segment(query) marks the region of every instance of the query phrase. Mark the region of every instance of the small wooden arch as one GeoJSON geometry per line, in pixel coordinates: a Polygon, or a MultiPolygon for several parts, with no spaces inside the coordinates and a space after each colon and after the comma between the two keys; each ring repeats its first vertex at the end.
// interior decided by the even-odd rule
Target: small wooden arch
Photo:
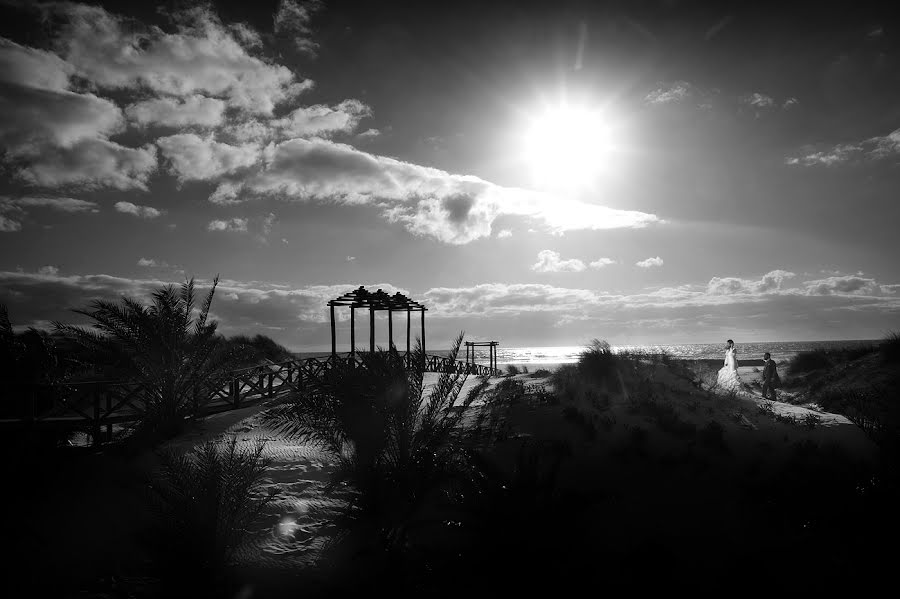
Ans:
{"type": "Polygon", "coordinates": [[[370,334],[369,352],[375,352],[375,311],[388,311],[389,337],[389,348],[393,346],[393,327],[392,312],[406,312],[407,316],[406,339],[406,350],[408,354],[411,350],[411,312],[421,312],[421,341],[423,353],[425,349],[425,312],[427,308],[422,304],[409,298],[398,292],[392,295],[385,292],[381,289],[371,292],[361,285],[360,287],[328,302],[330,308],[332,356],[336,354],[335,307],[345,306],[350,308],[351,314],[351,355],[355,354],[356,349],[355,340],[355,310],[369,308],[370,334]]]}
{"type": "Polygon", "coordinates": [[[500,342],[494,341],[475,342],[465,341],[466,351],[466,364],[470,363],[474,364],[475,356],[475,347],[489,347],[489,364],[491,369],[496,369],[497,358],[496,349],[500,342]]]}

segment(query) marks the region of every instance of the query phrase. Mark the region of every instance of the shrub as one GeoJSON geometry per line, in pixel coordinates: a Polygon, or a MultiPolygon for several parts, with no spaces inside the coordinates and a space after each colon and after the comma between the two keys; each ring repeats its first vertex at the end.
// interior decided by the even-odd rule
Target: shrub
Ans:
{"type": "Polygon", "coordinates": [[[227,574],[227,567],[246,536],[247,528],[273,498],[274,490],[264,495],[262,489],[271,460],[263,456],[264,443],[258,443],[248,451],[237,451],[237,437],[233,436],[224,448],[220,448],[213,442],[207,442],[192,454],[169,451],[157,452],[162,466],[151,482],[152,501],[160,518],[156,531],[159,554],[157,562],[162,568],[162,575],[173,583],[182,584],[193,579],[198,588],[206,588],[227,574]]]}
{"type": "Polygon", "coordinates": [[[538,369],[529,375],[533,378],[543,378],[550,377],[552,374],[550,370],[544,369],[538,369]]]}
{"type": "Polygon", "coordinates": [[[616,365],[616,356],[612,351],[609,344],[605,341],[594,339],[580,355],[578,365],[579,372],[587,381],[598,384],[608,384],[612,382],[618,382],[616,378],[618,371],[616,365]]]}
{"type": "Polygon", "coordinates": [[[879,350],[885,363],[894,364],[900,362],[900,333],[896,332],[890,332],[881,342],[879,346],[879,350]]]}
{"type": "Polygon", "coordinates": [[[827,352],[820,350],[812,350],[798,353],[791,361],[788,367],[788,374],[795,374],[812,371],[826,369],[832,366],[832,361],[827,352]]]}
{"type": "Polygon", "coordinates": [[[521,373],[520,369],[517,366],[513,364],[507,364],[505,369],[507,374],[511,376],[517,375],[521,373]]]}
{"type": "Polygon", "coordinates": [[[255,365],[264,361],[268,361],[279,363],[291,360],[295,358],[294,354],[289,350],[272,339],[260,334],[250,337],[242,334],[227,338],[227,344],[235,346],[244,358],[248,365],[255,365]]]}

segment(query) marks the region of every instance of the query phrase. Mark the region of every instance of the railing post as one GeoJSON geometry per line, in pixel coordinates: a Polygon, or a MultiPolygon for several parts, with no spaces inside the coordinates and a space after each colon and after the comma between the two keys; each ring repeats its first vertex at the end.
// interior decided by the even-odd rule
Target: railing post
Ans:
{"type": "Polygon", "coordinates": [[[273,372],[268,375],[267,392],[268,397],[272,397],[274,395],[273,390],[273,386],[274,376],[273,372]]]}
{"type": "Polygon", "coordinates": [[[232,403],[235,408],[239,407],[240,403],[240,390],[239,383],[238,379],[232,379],[231,386],[232,403]]]}

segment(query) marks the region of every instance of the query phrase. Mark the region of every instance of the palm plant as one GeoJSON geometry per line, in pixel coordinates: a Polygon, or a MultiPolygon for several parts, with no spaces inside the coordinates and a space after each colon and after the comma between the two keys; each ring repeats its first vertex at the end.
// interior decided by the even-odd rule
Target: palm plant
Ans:
{"type": "Polygon", "coordinates": [[[23,333],[17,334],[13,331],[6,306],[0,303],[0,372],[8,382],[19,381],[31,384],[49,384],[56,381],[60,374],[58,354],[55,343],[48,333],[31,327],[23,333]]]}
{"type": "MultiPolygon", "coordinates": [[[[465,411],[489,384],[485,378],[458,403],[466,374],[444,372],[428,394],[424,384],[424,352],[419,342],[409,370],[395,348],[360,354],[358,363],[337,364],[293,403],[276,407],[267,414],[268,424],[294,437],[323,448],[335,458],[337,469],[332,485],[349,484],[352,496],[347,506],[344,523],[351,530],[372,532],[382,548],[401,548],[410,543],[411,532],[434,521],[425,514],[429,500],[434,499],[455,479],[466,474],[469,467],[460,428],[465,411]]],[[[455,361],[463,337],[462,332],[454,342],[449,357],[455,361]]]]}
{"type": "Polygon", "coordinates": [[[263,455],[264,443],[259,442],[247,451],[238,451],[236,435],[232,437],[223,448],[210,440],[192,453],[181,453],[168,450],[157,453],[162,465],[149,485],[162,525],[156,529],[164,558],[161,563],[165,568],[164,575],[180,577],[190,575],[202,587],[213,577],[220,577],[245,539],[248,529],[274,497],[275,489],[263,492],[271,459],[263,455]]]}
{"type": "Polygon", "coordinates": [[[108,377],[129,380],[140,387],[146,410],[141,426],[144,432],[166,435],[177,433],[186,416],[191,414],[195,397],[214,386],[223,384],[226,369],[236,363],[238,356],[237,348],[223,343],[223,337],[217,334],[217,322],[207,320],[218,280],[217,276],[203,302],[196,308],[194,279],[187,281],[177,289],[171,285],[155,290],[150,305],[144,305],[134,298],[123,297],[120,303],[102,300],[94,301],[91,309],[74,311],[94,320],[93,330],[55,322],[56,330],[71,337],[76,344],[86,351],[88,365],[99,369],[108,377]]]}

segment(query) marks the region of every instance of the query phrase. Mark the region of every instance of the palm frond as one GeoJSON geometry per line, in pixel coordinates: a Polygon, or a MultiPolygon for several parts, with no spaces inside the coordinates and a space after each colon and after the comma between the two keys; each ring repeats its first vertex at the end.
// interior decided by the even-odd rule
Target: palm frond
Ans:
{"type": "Polygon", "coordinates": [[[12,339],[13,335],[12,325],[9,319],[7,308],[5,304],[0,304],[0,335],[4,340],[8,339],[12,339]]]}

